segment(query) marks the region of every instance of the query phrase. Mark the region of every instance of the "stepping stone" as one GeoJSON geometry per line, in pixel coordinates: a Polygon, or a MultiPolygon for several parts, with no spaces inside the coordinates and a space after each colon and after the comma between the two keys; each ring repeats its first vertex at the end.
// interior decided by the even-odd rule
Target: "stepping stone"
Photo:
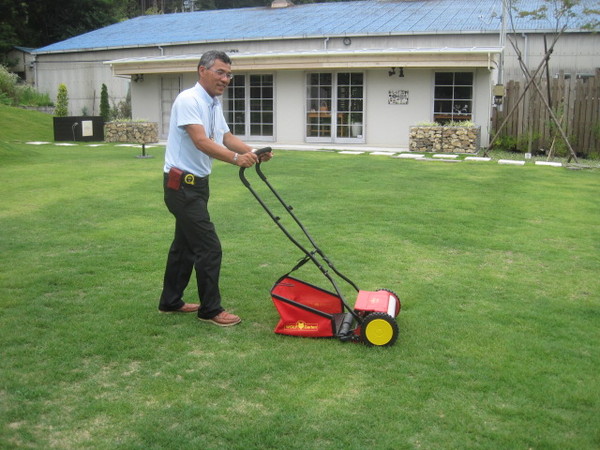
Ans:
{"type": "Polygon", "coordinates": [[[480,157],[470,156],[465,158],[466,161],[484,161],[486,162],[491,161],[491,157],[480,157]]]}
{"type": "Polygon", "coordinates": [[[461,162],[460,160],[452,159],[432,158],[419,158],[415,160],[423,161],[427,161],[444,162],[456,163],[461,162]]]}
{"type": "Polygon", "coordinates": [[[525,161],[509,160],[498,160],[499,165],[500,164],[513,165],[525,165],[525,161]]]}
{"type": "Polygon", "coordinates": [[[359,155],[364,153],[365,152],[357,151],[341,151],[338,153],[342,154],[351,155],[359,155]]]}
{"type": "Polygon", "coordinates": [[[395,158],[412,159],[420,159],[424,158],[424,155],[420,154],[404,153],[403,153],[396,156],[395,157],[395,158]]]}
{"type": "Polygon", "coordinates": [[[549,166],[558,167],[562,167],[562,163],[556,162],[551,162],[537,161],[536,160],[535,165],[549,166]]]}
{"type": "Polygon", "coordinates": [[[431,157],[436,158],[442,158],[451,159],[458,158],[458,155],[446,154],[435,154],[431,157]]]}
{"type": "Polygon", "coordinates": [[[372,152],[369,154],[379,156],[392,156],[396,154],[393,152],[372,152]]]}
{"type": "Polygon", "coordinates": [[[26,144],[33,145],[39,145],[50,144],[50,142],[38,141],[33,141],[29,142],[26,142],[26,144]]]}

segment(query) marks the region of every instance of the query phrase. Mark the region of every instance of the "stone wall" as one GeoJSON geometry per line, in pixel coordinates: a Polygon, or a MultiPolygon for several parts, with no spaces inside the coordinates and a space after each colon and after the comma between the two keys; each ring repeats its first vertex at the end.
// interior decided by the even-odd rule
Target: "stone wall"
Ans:
{"type": "Polygon", "coordinates": [[[468,127],[436,126],[412,126],[409,131],[409,150],[419,152],[459,153],[477,153],[480,148],[480,126],[468,127]]]}
{"type": "Polygon", "coordinates": [[[144,144],[154,143],[158,142],[158,123],[154,122],[122,122],[117,121],[113,122],[107,122],[104,126],[104,138],[106,142],[118,142],[144,144]]]}

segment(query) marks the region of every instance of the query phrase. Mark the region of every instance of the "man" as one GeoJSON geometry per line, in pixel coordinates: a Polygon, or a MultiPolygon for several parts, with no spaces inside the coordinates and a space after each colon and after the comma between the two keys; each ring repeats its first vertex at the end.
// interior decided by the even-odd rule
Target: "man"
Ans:
{"type": "MultiPolygon", "coordinates": [[[[175,236],[169,251],[164,278],[163,290],[159,301],[159,312],[197,313],[199,319],[220,326],[231,326],[240,323],[241,319],[236,315],[226,312],[221,305],[219,282],[222,252],[220,242],[208,212],[207,205],[209,197],[209,176],[214,158],[245,168],[253,166],[258,160],[251,148],[231,133],[223,115],[222,107],[217,97],[223,94],[232,77],[230,57],[222,52],[210,51],[203,54],[198,65],[198,81],[195,86],[180,93],[173,104],[164,164],[164,199],[169,210],[175,217],[175,236]],[[186,303],[181,298],[195,268],[200,304],[186,303]]],[[[273,156],[269,153],[262,156],[262,160],[268,160],[273,156]]]]}

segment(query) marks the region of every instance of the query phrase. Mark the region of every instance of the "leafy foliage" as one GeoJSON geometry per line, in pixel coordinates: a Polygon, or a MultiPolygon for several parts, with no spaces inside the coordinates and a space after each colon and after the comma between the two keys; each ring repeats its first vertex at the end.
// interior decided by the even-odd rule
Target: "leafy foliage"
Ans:
{"type": "Polygon", "coordinates": [[[109,99],[107,87],[103,82],[101,89],[100,102],[100,115],[104,120],[105,122],[109,120],[110,116],[110,110],[109,99]]]}
{"type": "Polygon", "coordinates": [[[0,64],[0,103],[7,105],[11,105],[15,106],[19,105],[32,106],[51,106],[52,102],[48,94],[39,93],[33,88],[31,86],[18,84],[18,76],[10,71],[5,67],[0,64]]]}
{"type": "Polygon", "coordinates": [[[67,86],[63,83],[61,83],[58,88],[56,106],[55,112],[55,116],[59,117],[63,117],[68,116],[68,93],[67,86]]]}

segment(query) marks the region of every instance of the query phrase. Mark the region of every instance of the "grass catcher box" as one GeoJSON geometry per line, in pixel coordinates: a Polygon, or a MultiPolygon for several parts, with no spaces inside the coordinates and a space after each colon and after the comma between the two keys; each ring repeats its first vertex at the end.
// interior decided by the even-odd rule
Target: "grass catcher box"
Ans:
{"type": "Polygon", "coordinates": [[[315,337],[330,337],[335,334],[335,315],[343,313],[342,301],[337,295],[292,277],[286,276],[278,281],[271,290],[272,299],[276,308],[280,315],[280,319],[275,328],[275,333],[294,336],[315,337]]]}

